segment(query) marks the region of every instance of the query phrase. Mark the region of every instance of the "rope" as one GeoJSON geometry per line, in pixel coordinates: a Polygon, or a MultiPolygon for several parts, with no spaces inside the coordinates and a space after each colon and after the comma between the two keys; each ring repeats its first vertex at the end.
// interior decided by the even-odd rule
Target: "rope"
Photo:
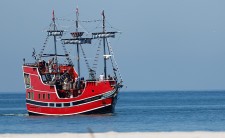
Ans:
{"type": "MultiPolygon", "coordinates": [[[[47,36],[44,43],[42,48],[39,54],[39,56],[37,60],[41,60],[41,58],[45,49],[46,48],[49,36],[48,34],[47,36]]],[[[50,23],[48,31],[49,29],[50,31],[51,27],[55,24],[52,23],[50,23]]]]}
{"type": "MultiPolygon", "coordinates": [[[[68,53],[66,48],[62,41],[61,42],[62,46],[65,54],[67,55],[66,58],[69,64],[73,66],[73,63],[69,56],[69,53],[68,53]]],[[[61,40],[61,37],[60,38],[61,40]]]]}
{"type": "MultiPolygon", "coordinates": [[[[97,29],[100,28],[101,22],[95,27],[95,28],[90,31],[93,32],[97,29]]],[[[101,26],[101,28],[102,28],[102,27],[101,26]]]]}
{"type": "Polygon", "coordinates": [[[85,62],[88,69],[89,70],[90,70],[90,66],[87,59],[86,55],[82,46],[80,44],[81,49],[85,62]]]}
{"type": "Polygon", "coordinates": [[[82,26],[81,22],[79,25],[81,29],[83,29],[87,35],[90,34],[92,34],[83,26],[82,26]]]}
{"type": "Polygon", "coordinates": [[[110,55],[112,55],[110,58],[112,63],[113,69],[115,72],[117,71],[119,75],[121,82],[123,82],[123,79],[121,74],[117,63],[115,59],[114,54],[112,49],[111,44],[108,40],[109,39],[106,39],[108,48],[109,50],[110,55]],[[117,68],[114,68],[113,59],[116,67],[117,68]],[[111,57],[112,57],[112,58],[111,59],[111,57]],[[117,70],[114,70],[115,69],[117,70]]]}
{"type": "MultiPolygon", "coordinates": [[[[49,40],[49,36],[48,34],[45,40],[44,44],[39,54],[39,56],[37,60],[41,60],[42,54],[43,56],[44,51],[47,46],[48,38],[49,40]]],[[[61,40],[61,43],[65,54],[67,55],[66,58],[69,64],[72,65],[73,65],[73,62],[72,61],[69,57],[69,53],[67,51],[65,46],[61,40]]],[[[51,26],[52,28],[54,24],[52,22],[49,26],[49,31],[51,28],[51,26]]],[[[61,36],[58,38],[60,39],[63,37],[61,36]]]]}
{"type": "Polygon", "coordinates": [[[47,34],[47,36],[44,43],[42,48],[39,54],[39,56],[37,60],[41,60],[41,58],[45,49],[46,48],[49,36],[47,34]]]}
{"type": "MultiPolygon", "coordinates": [[[[60,18],[56,18],[56,20],[66,21],[70,21],[75,22],[77,20],[70,19],[60,18]]],[[[82,22],[86,23],[95,22],[99,22],[103,20],[88,20],[86,21],[79,21],[82,22]]]]}
{"type": "Polygon", "coordinates": [[[106,22],[110,27],[111,28],[117,30],[118,32],[122,32],[120,30],[114,27],[106,20],[106,22]]]}
{"type": "Polygon", "coordinates": [[[93,68],[96,72],[97,69],[98,61],[101,49],[101,44],[102,40],[100,39],[99,43],[96,54],[94,60],[92,69],[93,68]]]}
{"type": "MultiPolygon", "coordinates": [[[[114,65],[112,57],[110,57],[110,59],[112,66],[113,71],[115,76],[117,76],[116,70],[114,65]]],[[[110,55],[114,56],[113,55],[112,49],[111,51],[109,47],[108,39],[106,39],[108,51],[109,51],[109,55],[110,55]]]]}

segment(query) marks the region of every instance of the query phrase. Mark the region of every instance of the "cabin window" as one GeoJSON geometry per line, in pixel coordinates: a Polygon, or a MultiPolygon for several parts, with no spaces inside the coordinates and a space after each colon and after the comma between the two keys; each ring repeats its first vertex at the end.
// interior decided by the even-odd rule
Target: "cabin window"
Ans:
{"type": "Polygon", "coordinates": [[[64,107],[69,107],[70,105],[70,103],[64,103],[64,107]]]}
{"type": "Polygon", "coordinates": [[[62,104],[60,103],[56,103],[56,107],[62,107],[62,104]]]}
{"type": "Polygon", "coordinates": [[[30,92],[30,99],[32,99],[33,101],[34,97],[34,93],[32,92],[30,92]]]}
{"type": "Polygon", "coordinates": [[[30,88],[31,87],[30,82],[30,75],[25,73],[24,74],[25,87],[27,88],[30,88]]]}
{"type": "Polygon", "coordinates": [[[43,99],[45,99],[45,94],[43,94],[43,99]]]}
{"type": "Polygon", "coordinates": [[[50,99],[50,94],[48,94],[48,99],[50,99]]]}
{"type": "Polygon", "coordinates": [[[54,103],[50,103],[50,107],[54,107],[54,103]]]}
{"type": "Polygon", "coordinates": [[[38,94],[38,99],[41,99],[41,94],[38,94]]]}
{"type": "Polygon", "coordinates": [[[28,92],[27,98],[30,99],[30,92],[28,92]]]}

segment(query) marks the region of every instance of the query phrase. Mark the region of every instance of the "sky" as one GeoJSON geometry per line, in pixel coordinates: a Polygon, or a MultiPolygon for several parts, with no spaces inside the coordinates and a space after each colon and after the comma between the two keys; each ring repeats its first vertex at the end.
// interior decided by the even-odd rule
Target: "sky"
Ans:
{"type": "Polygon", "coordinates": [[[113,43],[114,52],[124,81],[125,86],[121,91],[160,91],[179,90],[183,91],[200,90],[225,90],[225,0],[127,0],[60,0],[37,0],[39,1],[24,0],[20,1],[16,0],[0,0],[0,36],[1,44],[0,57],[1,61],[0,72],[0,92],[24,92],[23,75],[22,71],[23,57],[28,61],[32,61],[32,52],[34,47],[38,52],[42,47],[46,34],[43,30],[48,26],[52,17],[52,11],[54,8],[56,16],[63,17],[74,12],[78,4],[80,16],[88,19],[94,17],[100,18],[101,11],[104,10],[107,18],[114,27],[119,29],[122,33],[113,43]]]}

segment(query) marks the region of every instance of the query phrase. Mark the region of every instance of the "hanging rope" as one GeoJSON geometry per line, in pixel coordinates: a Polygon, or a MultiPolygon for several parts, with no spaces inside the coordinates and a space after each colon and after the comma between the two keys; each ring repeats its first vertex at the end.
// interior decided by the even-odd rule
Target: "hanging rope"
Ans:
{"type": "MultiPolygon", "coordinates": [[[[47,47],[47,43],[49,39],[49,35],[47,35],[47,36],[44,43],[42,48],[39,54],[39,58],[38,56],[37,60],[41,60],[41,59],[46,47],[47,47]]],[[[61,42],[65,55],[66,55],[66,58],[69,64],[72,65],[73,65],[73,63],[69,56],[69,53],[68,53],[66,48],[62,41],[61,42]]],[[[52,22],[49,26],[49,30],[52,26],[52,22]]],[[[59,38],[61,41],[62,36],[60,36],[59,38]]]]}
{"type": "Polygon", "coordinates": [[[110,55],[112,55],[110,58],[111,60],[114,72],[116,75],[116,70],[118,72],[121,82],[123,82],[122,76],[119,69],[118,65],[115,59],[114,54],[112,49],[111,44],[108,40],[109,39],[106,39],[107,45],[107,46],[109,50],[110,55]],[[115,62],[115,67],[114,65],[115,62]],[[113,62],[114,60],[114,64],[113,62]]]}
{"type": "Polygon", "coordinates": [[[122,32],[120,30],[114,27],[107,21],[106,22],[110,27],[111,28],[117,30],[118,32],[122,32]]]}
{"type": "Polygon", "coordinates": [[[100,28],[103,28],[101,26],[101,22],[99,22],[99,23],[95,28],[90,31],[93,32],[97,29],[100,28]]]}
{"type": "Polygon", "coordinates": [[[79,20],[79,27],[85,31],[86,35],[92,34],[81,24],[81,23],[79,20]]]}
{"type": "MultiPolygon", "coordinates": [[[[115,67],[112,57],[110,57],[110,59],[113,71],[115,76],[117,76],[117,69],[115,67]]],[[[108,44],[108,39],[106,39],[108,51],[109,53],[109,55],[113,56],[113,53],[111,49],[110,51],[109,42],[108,44]]]]}
{"type": "Polygon", "coordinates": [[[48,34],[47,36],[44,43],[42,48],[37,59],[37,60],[41,60],[41,58],[45,49],[46,48],[49,37],[48,34]]]}
{"type": "Polygon", "coordinates": [[[94,60],[92,69],[96,71],[97,69],[98,61],[101,49],[101,44],[102,40],[100,39],[99,43],[96,54],[94,60]]]}
{"type": "MultiPolygon", "coordinates": [[[[70,21],[75,22],[76,20],[69,19],[61,18],[56,18],[56,20],[66,21],[70,21]]],[[[95,22],[99,22],[103,20],[88,20],[86,21],[79,21],[82,22],[86,23],[95,22]]]]}
{"type": "MultiPolygon", "coordinates": [[[[73,67],[73,63],[69,56],[69,53],[68,53],[66,48],[62,41],[61,42],[65,55],[67,55],[66,58],[70,66],[71,64],[73,67]]],[[[60,38],[61,40],[61,37],[60,38]]]]}
{"type": "Polygon", "coordinates": [[[88,69],[89,71],[91,69],[88,61],[86,55],[82,46],[81,44],[80,47],[85,61],[85,62],[88,69]]]}
{"type": "MultiPolygon", "coordinates": [[[[49,38],[49,35],[47,35],[47,36],[44,43],[42,48],[37,59],[37,60],[41,60],[41,58],[46,47],[47,47],[47,43],[49,38]]],[[[50,24],[48,28],[50,28],[47,30],[49,30],[53,27],[55,27],[53,25],[55,24],[51,23],[50,24]]]]}

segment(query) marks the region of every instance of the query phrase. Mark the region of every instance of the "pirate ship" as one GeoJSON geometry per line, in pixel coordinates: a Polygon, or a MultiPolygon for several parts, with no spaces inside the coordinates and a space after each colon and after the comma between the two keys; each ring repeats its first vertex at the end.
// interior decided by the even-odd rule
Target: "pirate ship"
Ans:
{"type": "Polygon", "coordinates": [[[89,37],[83,37],[86,32],[79,31],[79,13],[77,7],[76,12],[76,17],[75,24],[76,28],[75,32],[71,32],[71,38],[64,38],[65,31],[58,29],[54,12],[53,13],[52,21],[48,30],[47,31],[47,36],[43,47],[38,55],[33,51],[33,56],[35,60],[33,63],[26,63],[24,58],[23,71],[26,94],[26,105],[29,115],[64,115],[87,114],[96,114],[113,113],[115,108],[119,91],[122,86],[122,78],[120,74],[119,69],[115,60],[112,48],[109,42],[109,38],[114,38],[117,32],[106,32],[106,20],[104,10],[102,13],[102,19],[97,21],[102,21],[102,30],[99,32],[91,33],[89,37]],[[86,57],[84,50],[81,45],[91,45],[93,41],[100,41],[101,47],[98,47],[96,56],[94,61],[98,63],[98,57],[102,57],[102,69],[104,73],[97,75],[97,67],[90,67],[85,58],[88,70],[88,77],[86,78],[81,76],[82,67],[81,66],[80,54],[83,53],[83,57],[86,57]],[[66,45],[71,45],[75,47],[76,58],[75,61],[71,58],[71,54],[67,50],[66,45]],[[47,42],[51,37],[53,41],[52,48],[53,48],[52,53],[45,53],[47,42]],[[58,54],[58,40],[64,51],[64,54],[58,54]],[[108,69],[109,61],[112,65],[112,74],[109,74],[108,69]],[[68,63],[60,63],[60,58],[65,58],[68,63]],[[102,56],[98,56],[100,52],[102,48],[102,56]],[[72,63],[76,62],[76,66],[72,63]]]}

